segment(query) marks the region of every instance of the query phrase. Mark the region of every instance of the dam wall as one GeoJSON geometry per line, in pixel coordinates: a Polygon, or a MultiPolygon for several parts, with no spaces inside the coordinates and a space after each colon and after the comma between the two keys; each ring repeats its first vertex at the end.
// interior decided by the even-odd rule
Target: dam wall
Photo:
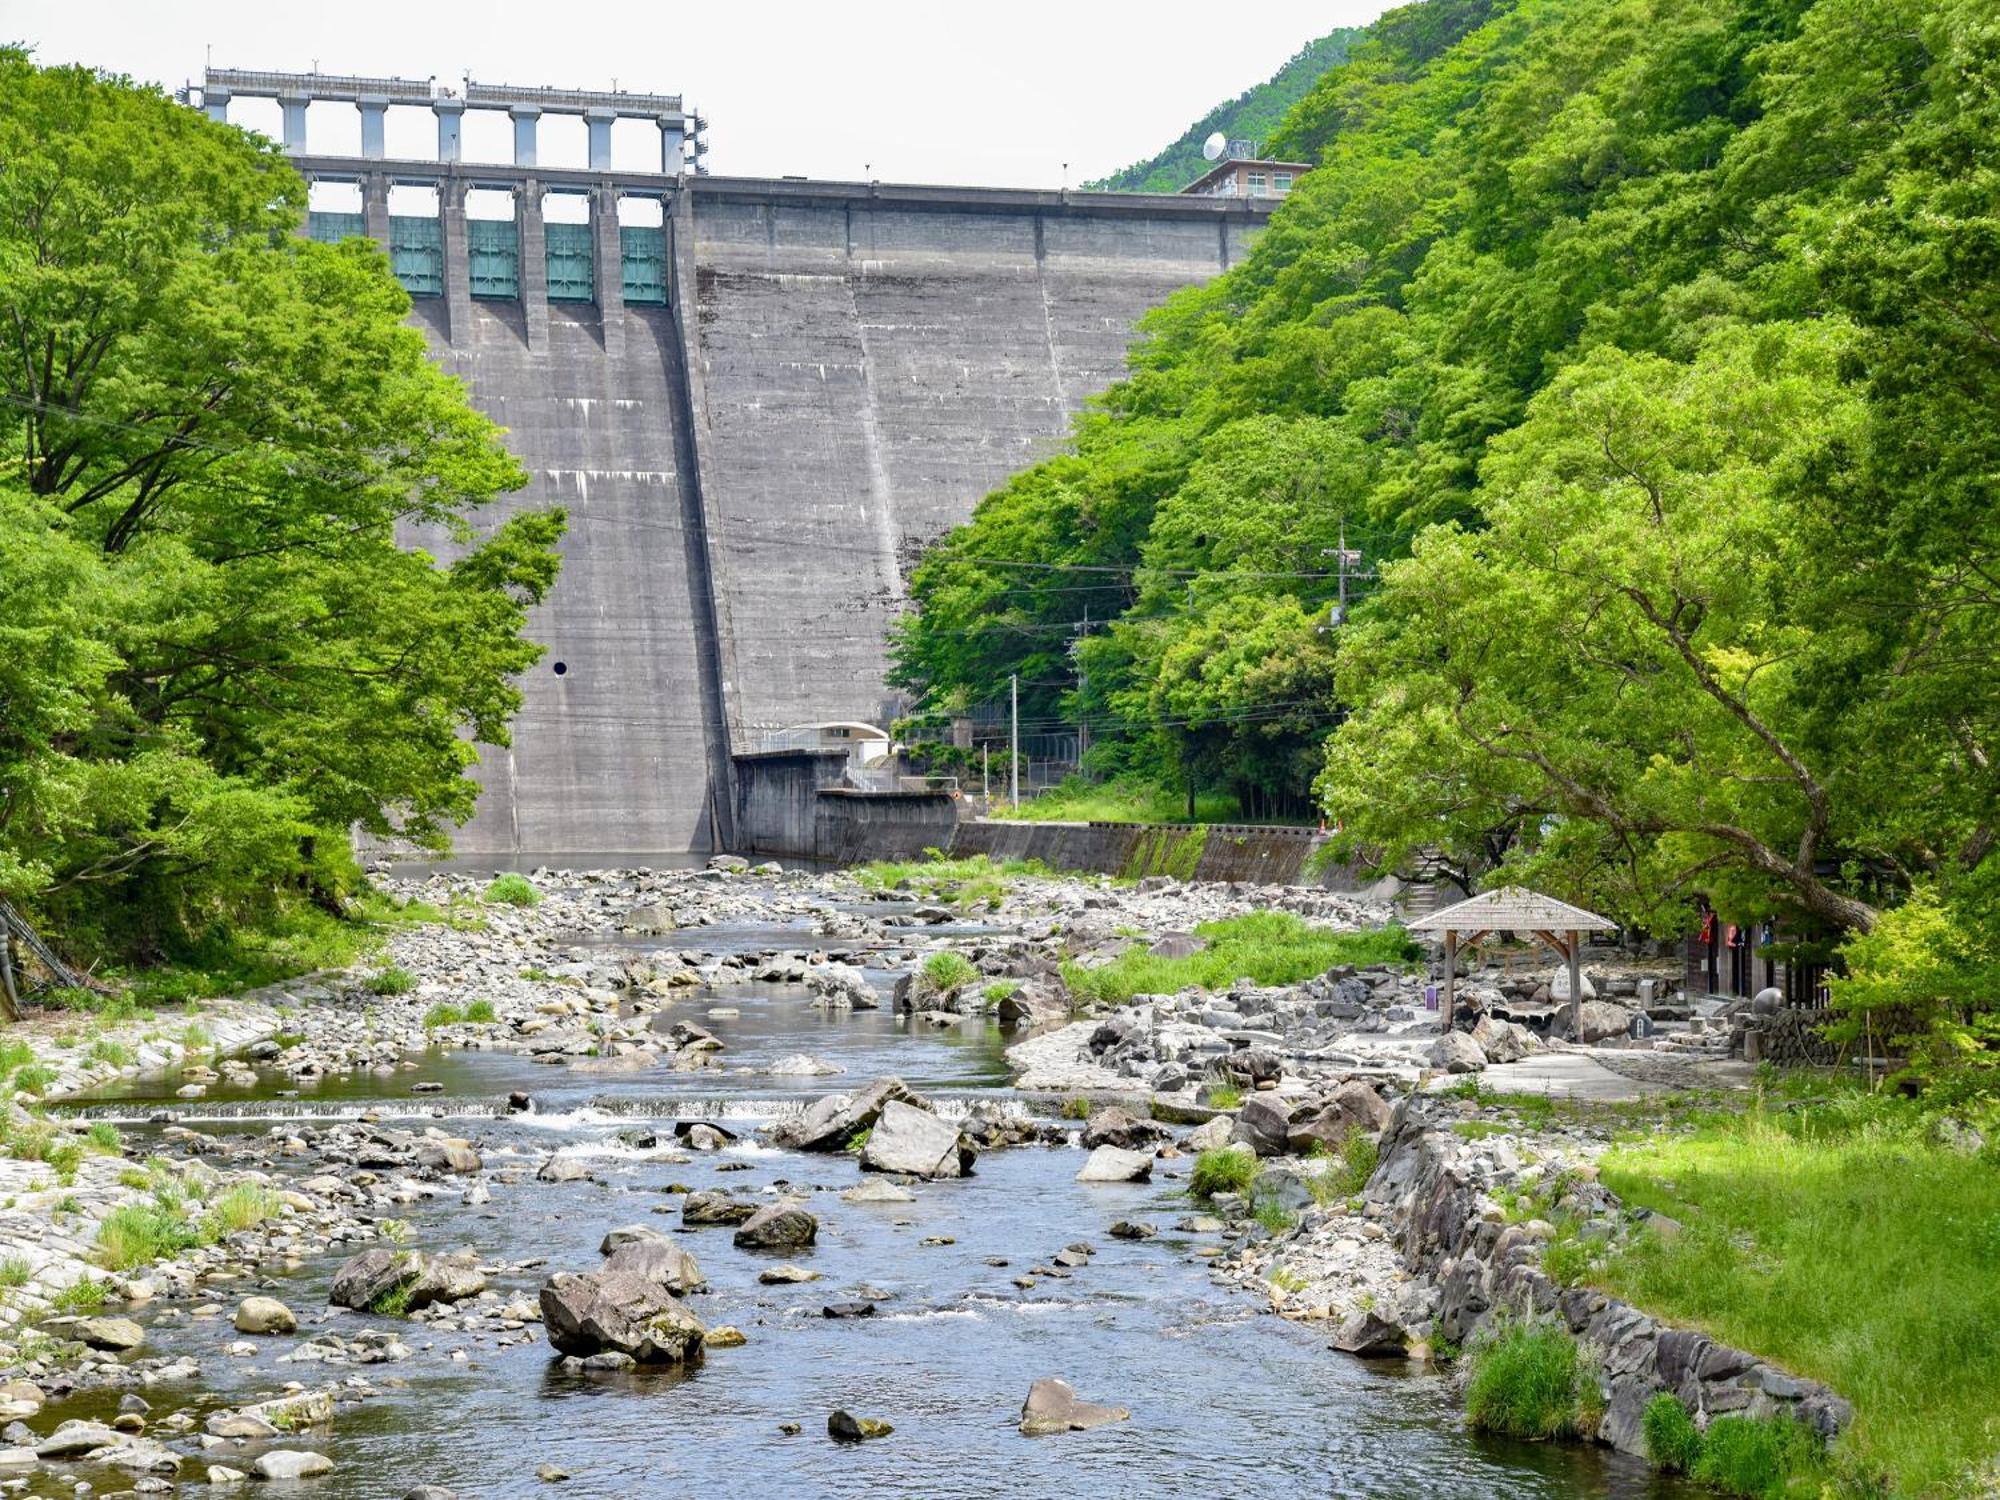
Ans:
{"type": "MultiPolygon", "coordinates": [[[[549,653],[526,677],[511,748],[481,747],[479,812],[455,840],[459,857],[588,863],[736,847],[733,754],[754,751],[770,728],[820,720],[886,721],[899,706],[885,683],[884,631],[900,610],[915,558],[1011,474],[1060,448],[1073,414],[1121,375],[1136,320],[1178,288],[1199,283],[1241,259],[1271,209],[1257,200],[812,182],[293,155],[308,180],[359,183],[365,207],[355,226],[315,225],[315,233],[365,232],[384,246],[413,297],[413,319],[529,472],[528,487],[489,508],[487,525],[521,508],[560,504],[570,513],[561,579],[528,626],[549,653]],[[512,234],[467,220],[466,192],[477,187],[513,195],[512,234]],[[437,225],[389,216],[390,185],[436,189],[437,225]],[[583,199],[588,227],[544,220],[551,194],[583,199]],[[622,226],[621,203],[657,203],[658,230],[622,226]],[[495,294],[495,239],[515,278],[495,294]]],[[[448,542],[414,532],[405,540],[449,554],[448,542]]]]}

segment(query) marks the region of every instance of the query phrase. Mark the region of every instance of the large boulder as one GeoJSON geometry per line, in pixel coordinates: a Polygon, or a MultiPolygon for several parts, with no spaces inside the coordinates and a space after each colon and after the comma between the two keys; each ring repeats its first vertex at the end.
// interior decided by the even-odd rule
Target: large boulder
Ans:
{"type": "Polygon", "coordinates": [[[257,1479],[271,1481],[292,1481],[331,1473],[335,1467],[333,1460],[321,1453],[310,1450],[280,1450],[265,1452],[253,1462],[250,1473],[257,1479]]]}
{"type": "Polygon", "coordinates": [[[79,1319],[66,1330],[90,1348],[107,1351],[123,1351],[137,1348],[145,1342],[145,1331],[132,1319],[112,1316],[93,1316],[79,1319]]]}
{"type": "Polygon", "coordinates": [[[783,1148],[804,1151],[837,1151],[845,1148],[851,1139],[877,1122],[885,1105],[893,1101],[911,1102],[914,1097],[898,1077],[886,1077],[853,1095],[831,1095],[821,1098],[794,1119],[781,1122],[771,1129],[771,1140],[783,1148]]]}
{"type": "Polygon", "coordinates": [[[1121,1106],[1114,1105],[1090,1114],[1082,1133],[1082,1143],[1089,1148],[1108,1145],[1131,1151],[1150,1148],[1167,1139],[1170,1133],[1166,1127],[1153,1120],[1135,1116],[1121,1106]]]}
{"type": "Polygon", "coordinates": [[[717,1190],[705,1190],[688,1194],[683,1201],[681,1220],[684,1227],[717,1227],[743,1224],[759,1210],[758,1203],[717,1190]]]}
{"type": "Polygon", "coordinates": [[[736,1230],[733,1241],[736,1247],[746,1249],[790,1249],[811,1245],[817,1237],[818,1222],[815,1216],[793,1201],[780,1201],[763,1207],[736,1230]]]}
{"type": "Polygon", "coordinates": [[[977,1153],[971,1142],[953,1125],[928,1112],[893,1099],[884,1106],[859,1157],[862,1169],[930,1178],[969,1176],[977,1153]]]}
{"type": "Polygon", "coordinates": [[[1101,1145],[1093,1151],[1075,1179],[1080,1182],[1111,1183],[1137,1182],[1150,1180],[1155,1156],[1149,1151],[1124,1149],[1110,1145],[1101,1145]]]}
{"type": "Polygon", "coordinates": [[[1057,974],[1038,974],[1023,980],[1016,989],[999,1001],[993,1009],[1001,1027],[1016,1028],[1068,1020],[1073,1010],[1073,999],[1064,981],[1057,974]]]}
{"type": "Polygon", "coordinates": [[[559,1353],[581,1357],[610,1352],[624,1354],[641,1363],[679,1363],[699,1356],[705,1334],[704,1326],[683,1304],[657,1283],[629,1272],[607,1270],[594,1273],[558,1273],[540,1288],[540,1307],[549,1342],[559,1353]]]}
{"type": "Polygon", "coordinates": [[[1406,1350],[1407,1338],[1402,1328],[1370,1311],[1356,1312],[1344,1322],[1333,1339],[1332,1348],[1361,1357],[1380,1357],[1403,1354],[1406,1350]]]}
{"type": "Polygon", "coordinates": [[[602,1270],[637,1275],[663,1288],[673,1295],[684,1296],[700,1289],[706,1284],[704,1275],[694,1257],[680,1246],[657,1232],[648,1231],[645,1235],[619,1240],[608,1252],[602,1270]]]}
{"type": "Polygon", "coordinates": [[[1290,1150],[1303,1155],[1320,1145],[1331,1151],[1340,1149],[1349,1137],[1357,1133],[1378,1140],[1392,1118],[1392,1107],[1369,1086],[1356,1080],[1349,1080],[1340,1084],[1318,1111],[1290,1126],[1286,1139],[1290,1150]]]}
{"type": "Polygon", "coordinates": [[[478,1295],[487,1285],[471,1255],[431,1256],[416,1250],[393,1250],[377,1247],[351,1257],[336,1271],[328,1295],[329,1304],[360,1310],[412,1312],[435,1303],[453,1303],[478,1295]]]}
{"type": "Polygon", "coordinates": [[[1431,1067],[1453,1075],[1480,1072],[1487,1064],[1486,1054],[1469,1034],[1456,1030],[1445,1032],[1426,1053],[1426,1062],[1431,1067]]]}
{"type": "Polygon", "coordinates": [[[1629,1034],[1633,1013],[1625,1007],[1612,1002],[1587,999],[1581,1006],[1579,1020],[1580,1028],[1577,1040],[1587,1044],[1622,1038],[1629,1034]]]}
{"type": "Polygon", "coordinates": [[[1284,1155],[1289,1149],[1291,1103],[1275,1093],[1261,1093],[1252,1096],[1243,1105],[1236,1119],[1231,1136],[1232,1141],[1248,1145],[1260,1156],[1284,1155]]]}
{"type": "MultiPolygon", "coordinates": [[[[1566,1003],[1570,1000],[1568,967],[1565,963],[1555,969],[1549,981],[1550,998],[1559,1003],[1566,1003]]],[[[1597,998],[1598,991],[1588,974],[1579,972],[1580,986],[1583,1000],[1587,1002],[1597,998]]]]}
{"type": "Polygon", "coordinates": [[[1019,1429],[1024,1435],[1037,1436],[1086,1430],[1130,1419],[1130,1412],[1127,1408],[1099,1405],[1080,1400],[1071,1386],[1059,1379],[1046,1378],[1034,1381],[1022,1410],[1019,1429]]]}
{"type": "Polygon", "coordinates": [[[1488,1063],[1503,1064],[1516,1062],[1539,1046],[1533,1034],[1522,1025],[1483,1014],[1470,1032],[1472,1040],[1480,1047],[1488,1063]]]}
{"type": "Polygon", "coordinates": [[[297,1331],[296,1314],[283,1302],[273,1297],[253,1295],[241,1300],[233,1318],[233,1326],[239,1332],[264,1335],[286,1335],[297,1331]]]}

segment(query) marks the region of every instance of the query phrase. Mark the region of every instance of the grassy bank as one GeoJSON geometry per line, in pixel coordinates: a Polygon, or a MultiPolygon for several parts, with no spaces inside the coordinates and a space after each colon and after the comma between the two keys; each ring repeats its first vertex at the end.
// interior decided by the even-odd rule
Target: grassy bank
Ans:
{"type": "Polygon", "coordinates": [[[993,860],[983,854],[950,860],[933,850],[933,857],[920,861],[879,861],[855,867],[851,872],[860,883],[871,890],[907,892],[914,897],[957,906],[964,910],[998,906],[1004,897],[1007,880],[1024,877],[1048,877],[1057,873],[1038,860],[993,860]]]}
{"type": "Polygon", "coordinates": [[[1170,994],[1192,986],[1217,991],[1246,976],[1261,985],[1295,984],[1341,964],[1368,965],[1406,962],[1414,951],[1405,932],[1396,926],[1357,932],[1339,932],[1312,926],[1290,913],[1259,912],[1202,924],[1194,932],[1210,944],[1202,952],[1183,958],[1158,958],[1139,946],[1097,969],[1065,964],[1064,976],[1073,991],[1111,1003],[1125,1003],[1137,994],[1170,994]]]}
{"type": "Polygon", "coordinates": [[[1600,1162],[1602,1179],[1627,1202],[1669,1216],[1680,1228],[1644,1234],[1591,1272],[1589,1280],[1655,1314],[1691,1326],[1832,1386],[1853,1402],[1858,1416],[1838,1456],[1903,1495],[1941,1497],[1976,1492],[1967,1477],[2000,1454],[2000,1150],[1967,1151],[1941,1143],[1951,1131],[1914,1103],[1817,1085],[1820,1098],[1765,1101],[1739,1116],[1711,1115],[1687,1133],[1664,1134],[1621,1147],[1600,1162]]]}

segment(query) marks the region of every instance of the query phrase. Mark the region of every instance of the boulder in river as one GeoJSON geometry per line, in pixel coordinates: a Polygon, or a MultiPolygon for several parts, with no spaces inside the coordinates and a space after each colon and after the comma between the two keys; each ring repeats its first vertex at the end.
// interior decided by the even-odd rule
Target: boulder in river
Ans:
{"type": "Polygon", "coordinates": [[[1131,1151],[1149,1148],[1167,1139],[1170,1133],[1166,1127],[1153,1120],[1136,1116],[1122,1106],[1113,1105],[1092,1112],[1085,1124],[1082,1134],[1083,1145],[1092,1148],[1108,1145],[1131,1151]]]}
{"type": "Polygon", "coordinates": [[[297,1318],[290,1308],[280,1300],[266,1296],[250,1296],[241,1300],[233,1318],[233,1326],[237,1331],[250,1334],[290,1334],[297,1330],[297,1318]]]}
{"type": "Polygon", "coordinates": [[[1022,1409],[1020,1431],[1029,1437],[1086,1430],[1126,1420],[1132,1415],[1127,1408],[1100,1405],[1080,1400],[1071,1386],[1059,1379],[1045,1378],[1034,1382],[1022,1409]]]}
{"type": "Polygon", "coordinates": [[[145,1342],[145,1331],[134,1321],[125,1317],[81,1317],[66,1330],[91,1348],[108,1351],[122,1351],[137,1348],[145,1342]]]}
{"type": "Polygon", "coordinates": [[[969,1176],[977,1152],[956,1125],[908,1104],[892,1100],[885,1105],[859,1156],[862,1169],[930,1178],[969,1176]]]}
{"type": "Polygon", "coordinates": [[[259,1456],[251,1466],[251,1474],[259,1480],[297,1480],[330,1473],[335,1469],[334,1462],[326,1455],[310,1450],[273,1450],[259,1456]]]}
{"type": "Polygon", "coordinates": [[[1148,1181],[1151,1176],[1154,1160],[1153,1154],[1148,1151],[1125,1150],[1115,1146],[1105,1145],[1096,1148],[1076,1176],[1076,1181],[1090,1183],[1119,1183],[1148,1181]]]}
{"type": "Polygon", "coordinates": [[[678,1363],[698,1356],[706,1333],[701,1322],[664,1288],[634,1273],[610,1270],[593,1273],[558,1273],[542,1285],[539,1301],[549,1344],[562,1354],[584,1357],[609,1351],[627,1354],[640,1363],[678,1363]]]}
{"type": "Polygon", "coordinates": [[[845,1148],[851,1139],[877,1122],[885,1106],[892,1101],[913,1102],[913,1096],[899,1078],[886,1076],[853,1095],[827,1095],[816,1101],[799,1117],[778,1123],[771,1131],[772,1142],[784,1148],[805,1151],[835,1151],[845,1148]]]}
{"type": "Polygon", "coordinates": [[[830,1414],[827,1425],[829,1436],[837,1441],[855,1442],[888,1436],[893,1430],[892,1425],[885,1421],[855,1416],[843,1409],[838,1409],[830,1414]]]}
{"type": "Polygon", "coordinates": [[[781,1201],[763,1207],[736,1230],[732,1241],[736,1247],[747,1249],[790,1249],[810,1245],[816,1240],[818,1225],[817,1218],[794,1201],[781,1201]]]}
{"type": "Polygon", "coordinates": [[[907,1204],[915,1201],[915,1195],[901,1186],[877,1179],[866,1181],[840,1193],[841,1201],[852,1204],[907,1204]]]}
{"type": "Polygon", "coordinates": [[[1333,1349],[1362,1357],[1381,1357],[1403,1354],[1407,1346],[1407,1336],[1402,1328],[1369,1310],[1351,1315],[1338,1330],[1332,1342],[1333,1349]]]}
{"type": "Polygon", "coordinates": [[[635,1274],[660,1286],[673,1295],[685,1296],[705,1286],[705,1277],[693,1256],[663,1235],[653,1233],[646,1237],[621,1241],[609,1252],[602,1270],[635,1274]]]}
{"type": "Polygon", "coordinates": [[[397,1314],[411,1312],[436,1303],[453,1303],[478,1295],[487,1283],[469,1256],[430,1256],[419,1250],[377,1248],[353,1256],[336,1271],[328,1295],[329,1305],[397,1314]]]}
{"type": "Polygon", "coordinates": [[[718,1190],[705,1190],[691,1193],[683,1200],[681,1221],[685,1227],[714,1227],[743,1224],[758,1211],[759,1204],[718,1190]]]}

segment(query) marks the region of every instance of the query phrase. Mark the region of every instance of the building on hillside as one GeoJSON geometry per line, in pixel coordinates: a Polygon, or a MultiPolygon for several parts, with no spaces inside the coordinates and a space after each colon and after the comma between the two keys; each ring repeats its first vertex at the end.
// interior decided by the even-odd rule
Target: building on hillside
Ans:
{"type": "Polygon", "coordinates": [[[1252,143],[1231,142],[1229,153],[1214,162],[1202,176],[1181,190],[1184,195],[1260,198],[1284,198],[1311,167],[1310,163],[1275,160],[1256,155],[1253,150],[1237,150],[1252,143]]]}

